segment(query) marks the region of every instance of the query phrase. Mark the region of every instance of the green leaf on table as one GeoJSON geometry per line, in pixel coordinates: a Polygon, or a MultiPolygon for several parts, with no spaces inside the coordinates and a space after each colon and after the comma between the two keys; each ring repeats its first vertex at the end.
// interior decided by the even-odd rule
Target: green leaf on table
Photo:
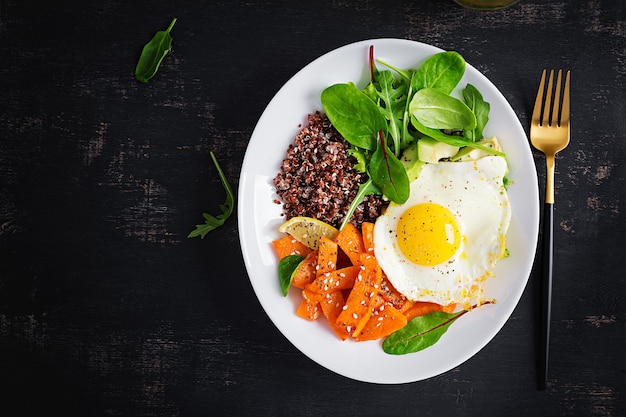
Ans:
{"type": "Polygon", "coordinates": [[[175,17],[166,30],[157,32],[151,40],[144,46],[135,70],[135,76],[137,80],[143,83],[147,83],[156,73],[162,61],[170,50],[172,39],[170,33],[177,20],[175,17]]]}
{"type": "Polygon", "coordinates": [[[188,238],[198,237],[199,236],[203,239],[209,232],[220,226],[222,226],[231,215],[234,209],[235,203],[235,197],[232,189],[226,178],[224,173],[219,164],[213,152],[209,153],[217,170],[223,187],[226,193],[225,203],[219,205],[222,212],[216,216],[206,213],[202,214],[205,220],[205,223],[196,225],[196,229],[195,229],[189,233],[188,238]]]}

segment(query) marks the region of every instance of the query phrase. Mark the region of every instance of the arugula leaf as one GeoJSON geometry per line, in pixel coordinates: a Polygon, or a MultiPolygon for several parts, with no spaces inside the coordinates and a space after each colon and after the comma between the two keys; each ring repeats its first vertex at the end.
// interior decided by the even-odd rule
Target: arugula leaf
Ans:
{"type": "Polygon", "coordinates": [[[147,83],[156,73],[162,61],[170,50],[172,39],[170,33],[177,20],[175,17],[166,30],[157,32],[151,40],[144,46],[135,70],[135,76],[137,80],[143,83],[147,83]]]}
{"type": "Polygon", "coordinates": [[[189,233],[188,238],[191,238],[199,236],[203,239],[209,232],[220,226],[222,226],[231,215],[234,209],[235,203],[235,197],[232,189],[226,178],[224,173],[219,164],[213,152],[211,150],[210,155],[217,170],[222,184],[226,194],[225,202],[219,205],[222,213],[216,216],[206,213],[202,214],[205,220],[205,224],[198,224],[194,230],[189,233]]]}
{"type": "Polygon", "coordinates": [[[349,223],[349,221],[357,207],[363,202],[366,195],[377,194],[381,194],[380,190],[373,182],[370,177],[367,181],[359,186],[357,193],[354,199],[353,199],[341,224],[339,230],[343,230],[345,226],[349,223]]]}
{"type": "Polygon", "coordinates": [[[384,104],[380,109],[388,123],[388,132],[393,140],[393,150],[395,155],[399,156],[402,149],[402,122],[404,113],[404,109],[406,101],[406,95],[407,83],[397,83],[390,71],[377,72],[377,81],[374,85],[377,89],[377,93],[384,104]]]}
{"type": "Polygon", "coordinates": [[[484,100],[482,94],[472,85],[468,83],[462,92],[464,100],[467,105],[472,111],[476,118],[476,125],[475,129],[468,129],[464,131],[464,136],[469,140],[475,142],[481,140],[483,137],[483,130],[489,120],[490,104],[484,100]]]}
{"type": "Polygon", "coordinates": [[[280,285],[283,296],[287,296],[294,274],[305,258],[306,257],[295,255],[288,255],[280,260],[278,267],[278,272],[280,285]]]}

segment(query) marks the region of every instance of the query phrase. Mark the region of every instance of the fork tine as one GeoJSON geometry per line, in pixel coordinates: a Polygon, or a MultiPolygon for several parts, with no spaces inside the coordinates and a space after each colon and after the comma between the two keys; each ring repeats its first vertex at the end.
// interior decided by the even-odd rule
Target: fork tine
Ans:
{"type": "Polygon", "coordinates": [[[560,126],[569,125],[570,119],[570,71],[566,71],[565,85],[563,95],[563,101],[561,113],[560,126]]]}
{"type": "Polygon", "coordinates": [[[539,85],[537,94],[532,115],[532,125],[539,125],[540,123],[541,112],[545,82],[546,74],[545,68],[542,72],[541,80],[539,85]]]}
{"type": "Polygon", "coordinates": [[[560,121],[559,114],[560,99],[562,78],[562,70],[559,70],[557,76],[555,87],[555,94],[553,102],[552,115],[550,126],[559,126],[560,121]]]}
{"type": "Polygon", "coordinates": [[[548,84],[546,94],[545,103],[543,111],[543,116],[541,126],[548,126],[550,113],[550,109],[552,94],[553,84],[554,70],[551,70],[549,76],[548,84]]]}

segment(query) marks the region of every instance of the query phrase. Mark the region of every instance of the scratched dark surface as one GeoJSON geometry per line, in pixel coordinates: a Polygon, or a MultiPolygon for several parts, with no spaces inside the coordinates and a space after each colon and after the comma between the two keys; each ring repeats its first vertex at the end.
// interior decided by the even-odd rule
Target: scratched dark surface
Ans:
{"type": "MultiPolygon", "coordinates": [[[[625,202],[626,108],[626,2],[621,0],[556,1],[524,0],[505,12],[471,12],[445,0],[299,1],[155,1],[0,0],[0,414],[35,415],[56,412],[69,416],[309,416],[316,415],[403,416],[625,416],[626,375],[625,274],[626,226],[620,205],[625,202]],[[208,151],[214,150],[234,188],[251,133],[266,104],[289,77],[312,60],[337,47],[359,40],[382,37],[408,38],[459,52],[505,94],[526,130],[541,68],[562,67],[572,70],[572,144],[557,159],[554,284],[550,384],[546,392],[535,389],[536,295],[540,275],[535,267],[521,301],[500,333],[474,357],[448,372],[425,381],[399,385],[365,384],[334,374],[306,358],[279,333],[257,302],[243,263],[235,216],[203,240],[185,238],[204,211],[215,212],[224,195],[208,151]],[[173,50],[149,85],[136,82],[133,73],[141,48],[155,31],[164,29],[175,15],[173,50]]],[[[534,153],[541,185],[545,179],[543,157],[534,153]]]]}

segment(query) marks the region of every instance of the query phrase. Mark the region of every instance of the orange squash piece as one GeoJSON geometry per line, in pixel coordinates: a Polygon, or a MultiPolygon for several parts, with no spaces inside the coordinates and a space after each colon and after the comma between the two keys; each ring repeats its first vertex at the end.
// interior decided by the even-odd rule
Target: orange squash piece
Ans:
{"type": "Polygon", "coordinates": [[[372,313],[371,302],[376,296],[379,290],[382,277],[382,270],[378,263],[374,257],[366,254],[361,254],[359,259],[362,266],[352,289],[349,294],[344,307],[337,319],[336,323],[343,328],[354,337],[358,335],[372,313]]]}
{"type": "Polygon", "coordinates": [[[306,256],[312,249],[288,235],[281,238],[273,241],[272,243],[279,258],[282,259],[287,256],[291,255],[306,256]]]}
{"type": "Polygon", "coordinates": [[[364,247],[364,252],[374,255],[374,244],[373,240],[374,228],[374,223],[368,222],[363,222],[361,228],[364,247]]]}
{"type": "Polygon", "coordinates": [[[297,311],[297,315],[305,319],[310,321],[314,321],[322,315],[322,310],[319,302],[323,299],[323,295],[315,293],[310,292],[305,289],[302,292],[302,300],[298,307],[297,311]]]}
{"type": "Polygon", "coordinates": [[[344,328],[336,324],[336,320],[345,304],[345,300],[342,291],[333,291],[325,294],[323,299],[319,302],[323,313],[327,320],[333,330],[342,341],[346,339],[350,336],[344,328]]]}
{"type": "Polygon", "coordinates": [[[376,340],[387,336],[403,327],[407,324],[407,319],[400,311],[395,308],[388,302],[384,302],[378,307],[373,309],[373,311],[369,319],[366,323],[358,336],[356,337],[358,341],[376,340]]]}
{"type": "Polygon", "coordinates": [[[318,277],[328,272],[336,271],[338,248],[337,243],[323,236],[322,235],[319,245],[318,249],[317,268],[316,276],[318,277]]]}
{"type": "Polygon", "coordinates": [[[335,239],[335,241],[339,247],[348,257],[353,265],[358,264],[360,255],[365,252],[365,247],[363,241],[363,237],[357,227],[349,223],[344,226],[344,227],[338,234],[335,239]]]}
{"type": "Polygon", "coordinates": [[[435,312],[443,311],[443,306],[439,304],[430,302],[414,302],[412,306],[403,313],[409,322],[413,318],[435,312]]]}
{"type": "Polygon", "coordinates": [[[298,288],[304,289],[305,287],[316,279],[316,272],[317,260],[318,256],[317,249],[308,253],[303,261],[297,269],[294,274],[292,280],[291,285],[298,288]]]}
{"type": "Polygon", "coordinates": [[[360,270],[360,265],[350,266],[320,275],[310,284],[305,287],[310,291],[319,293],[330,292],[352,288],[360,270]]]}

